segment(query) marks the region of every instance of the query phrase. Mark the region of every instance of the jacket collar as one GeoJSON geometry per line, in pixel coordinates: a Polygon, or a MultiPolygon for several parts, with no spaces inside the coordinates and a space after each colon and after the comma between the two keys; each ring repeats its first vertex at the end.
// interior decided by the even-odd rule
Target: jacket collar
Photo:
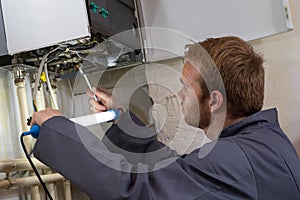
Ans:
{"type": "Polygon", "coordinates": [[[240,121],[229,126],[222,130],[220,137],[221,138],[227,137],[240,134],[244,131],[249,130],[255,128],[259,128],[270,126],[279,126],[278,120],[277,117],[277,109],[275,108],[274,108],[266,110],[260,111],[240,121]]]}

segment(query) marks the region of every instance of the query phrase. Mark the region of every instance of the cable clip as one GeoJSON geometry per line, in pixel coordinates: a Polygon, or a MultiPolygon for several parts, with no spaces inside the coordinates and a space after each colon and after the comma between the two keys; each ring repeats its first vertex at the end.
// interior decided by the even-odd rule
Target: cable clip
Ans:
{"type": "Polygon", "coordinates": [[[27,126],[30,126],[32,119],[32,117],[31,117],[27,119],[27,126]]]}

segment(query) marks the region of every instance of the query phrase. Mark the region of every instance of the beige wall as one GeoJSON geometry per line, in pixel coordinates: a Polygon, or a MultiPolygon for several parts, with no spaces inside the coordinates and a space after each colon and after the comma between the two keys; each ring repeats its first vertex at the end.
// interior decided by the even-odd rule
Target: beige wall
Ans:
{"type": "Polygon", "coordinates": [[[257,40],[251,42],[257,50],[263,53],[266,61],[266,77],[265,108],[277,107],[279,111],[279,120],[282,127],[295,146],[300,155],[300,86],[300,4],[299,0],[289,0],[294,28],[294,30],[290,32],[281,34],[266,38],[257,40]]]}
{"type": "MultiPolygon", "coordinates": [[[[279,121],[282,127],[296,148],[299,155],[300,153],[300,69],[300,2],[297,0],[289,0],[294,28],[293,31],[253,41],[250,42],[256,50],[264,54],[265,62],[266,77],[265,98],[264,109],[273,107],[277,107],[279,114],[279,121]]],[[[187,153],[200,146],[206,141],[207,141],[200,130],[196,136],[193,134],[183,134],[192,131],[184,127],[179,128],[178,123],[178,119],[174,120],[171,119],[175,112],[178,117],[180,114],[180,110],[175,106],[176,102],[173,98],[171,102],[165,99],[169,94],[163,88],[159,90],[155,87],[150,87],[150,94],[156,103],[160,104],[172,113],[168,112],[167,116],[159,115],[161,119],[165,121],[161,134],[159,134],[159,140],[169,145],[180,153],[187,153]]],[[[182,69],[182,61],[177,59],[166,61],[159,63],[169,66],[171,66],[179,71],[182,69]]],[[[161,76],[161,78],[165,78],[169,76],[161,72],[157,72],[157,76],[161,76]]],[[[171,81],[177,81],[172,79],[171,81]]]]}

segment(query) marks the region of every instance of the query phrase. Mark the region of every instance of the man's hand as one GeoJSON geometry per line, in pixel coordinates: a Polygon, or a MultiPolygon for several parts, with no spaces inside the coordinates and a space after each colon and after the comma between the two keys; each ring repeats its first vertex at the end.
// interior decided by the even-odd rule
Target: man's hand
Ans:
{"type": "Polygon", "coordinates": [[[64,116],[60,113],[61,112],[57,110],[53,110],[52,108],[47,108],[46,110],[38,111],[40,112],[35,112],[32,117],[31,126],[35,124],[39,125],[41,127],[44,122],[49,119],[56,116],[64,116]]]}
{"type": "Polygon", "coordinates": [[[122,109],[124,112],[124,110],[117,102],[112,95],[113,94],[106,89],[102,88],[97,88],[93,87],[93,91],[97,98],[99,102],[95,101],[93,97],[93,93],[89,90],[88,89],[87,94],[90,98],[89,102],[91,106],[91,110],[96,113],[101,112],[112,109],[122,109]]]}

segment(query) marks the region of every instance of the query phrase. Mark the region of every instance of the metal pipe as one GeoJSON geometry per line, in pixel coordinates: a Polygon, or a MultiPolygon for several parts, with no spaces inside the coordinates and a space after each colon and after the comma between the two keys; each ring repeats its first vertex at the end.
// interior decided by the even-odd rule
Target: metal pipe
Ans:
{"type": "MultiPolygon", "coordinates": [[[[31,166],[27,160],[25,159],[16,159],[12,160],[4,160],[0,161],[0,172],[6,172],[6,173],[10,172],[21,171],[32,170],[31,166]]],[[[36,159],[34,158],[32,158],[32,160],[37,169],[49,169],[49,167],[45,165],[36,159]]]]}
{"type": "Polygon", "coordinates": [[[56,61],[51,62],[47,65],[50,66],[64,64],[64,65],[70,63],[79,63],[82,59],[75,57],[67,59],[63,59],[56,61]]]}
{"type": "MultiPolygon", "coordinates": [[[[63,52],[57,57],[58,61],[60,58],[60,60],[65,59],[62,57],[70,58],[71,56],[77,54],[74,52],[71,51],[67,52],[63,52]]],[[[41,61],[42,59],[42,57],[27,57],[29,58],[25,58],[24,61],[26,63],[30,62],[34,62],[41,61]]],[[[85,53],[87,54],[91,51],[87,51],[86,49],[85,53]]],[[[52,63],[51,62],[49,63],[48,64],[48,65],[52,63]]],[[[83,50],[82,52],[84,52],[83,50]]]]}
{"type": "MultiPolygon", "coordinates": [[[[39,185],[40,183],[37,177],[35,176],[29,176],[31,177],[13,178],[12,178],[0,180],[0,189],[8,189],[12,187],[19,187],[28,186],[39,185]]],[[[59,173],[55,173],[53,174],[41,175],[41,177],[45,183],[47,183],[61,181],[65,180],[65,178],[61,175],[59,173]]]]}

